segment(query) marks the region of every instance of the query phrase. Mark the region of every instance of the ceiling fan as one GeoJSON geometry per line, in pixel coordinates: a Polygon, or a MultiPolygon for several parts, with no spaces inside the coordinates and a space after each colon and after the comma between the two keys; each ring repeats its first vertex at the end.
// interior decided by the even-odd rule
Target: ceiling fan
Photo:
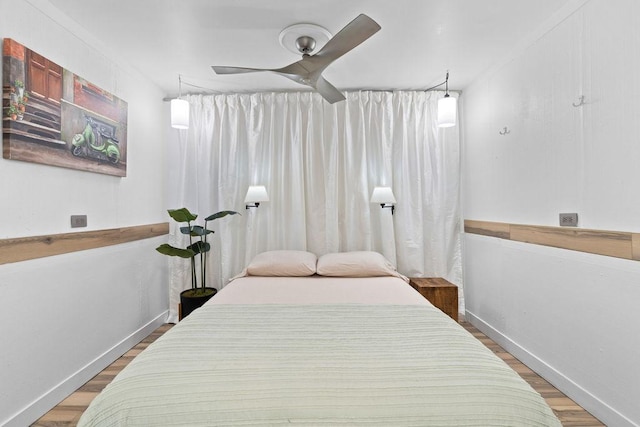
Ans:
{"type": "Polygon", "coordinates": [[[322,73],[331,63],[366,40],[381,29],[380,25],[365,14],[360,14],[333,37],[316,53],[311,55],[316,45],[316,41],[312,36],[303,35],[297,38],[295,42],[297,50],[302,54],[302,59],[298,61],[281,68],[273,69],[246,68],[240,67],[218,66],[212,67],[216,74],[236,74],[267,71],[281,75],[301,84],[312,87],[327,101],[332,104],[345,99],[344,95],[329,82],[323,78],[322,73]]]}

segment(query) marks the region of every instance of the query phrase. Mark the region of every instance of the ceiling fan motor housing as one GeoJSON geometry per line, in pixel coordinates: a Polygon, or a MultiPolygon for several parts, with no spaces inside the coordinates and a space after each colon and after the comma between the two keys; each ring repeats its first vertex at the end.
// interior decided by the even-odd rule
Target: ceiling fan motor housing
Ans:
{"type": "Polygon", "coordinates": [[[296,47],[300,53],[309,55],[316,47],[316,42],[314,38],[309,36],[301,36],[296,39],[296,47]]]}

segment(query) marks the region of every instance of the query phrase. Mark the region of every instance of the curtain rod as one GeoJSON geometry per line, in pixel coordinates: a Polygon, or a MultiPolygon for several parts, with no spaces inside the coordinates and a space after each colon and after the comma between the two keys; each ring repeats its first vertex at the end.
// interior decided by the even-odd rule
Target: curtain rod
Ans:
{"type": "MultiPolygon", "coordinates": [[[[249,91],[245,92],[222,92],[207,88],[201,88],[212,92],[192,92],[184,93],[183,96],[196,95],[219,95],[242,94],[252,94],[274,92],[283,93],[306,92],[315,92],[312,90],[302,91],[294,89],[278,90],[249,91]]],[[[427,89],[344,89],[345,92],[363,91],[372,92],[385,92],[392,93],[396,91],[405,91],[426,92],[431,91],[438,87],[443,85],[445,82],[427,89]]],[[[168,102],[176,97],[164,97],[162,101],[168,102]]],[[[448,90],[451,92],[460,94],[460,91],[454,90],[448,90]]],[[[183,86],[185,84],[183,80],[183,86]]]]}

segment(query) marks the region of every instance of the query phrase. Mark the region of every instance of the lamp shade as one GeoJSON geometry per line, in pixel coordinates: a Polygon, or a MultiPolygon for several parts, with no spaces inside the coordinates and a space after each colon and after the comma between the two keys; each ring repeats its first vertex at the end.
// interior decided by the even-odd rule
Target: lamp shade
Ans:
{"type": "Polygon", "coordinates": [[[396,202],[392,189],[389,187],[375,187],[372,193],[370,203],[388,204],[395,204],[396,202]]]}
{"type": "Polygon", "coordinates": [[[249,186],[245,199],[244,203],[254,203],[265,202],[269,201],[269,199],[265,186],[249,186]]]}
{"type": "Polygon", "coordinates": [[[189,125],[189,105],[188,101],[180,99],[172,99],[171,102],[171,127],[179,129],[188,129],[189,125]]]}
{"type": "Polygon", "coordinates": [[[457,113],[457,102],[456,98],[450,96],[446,96],[443,98],[438,100],[438,106],[437,117],[438,127],[452,127],[456,125],[457,113]]]}

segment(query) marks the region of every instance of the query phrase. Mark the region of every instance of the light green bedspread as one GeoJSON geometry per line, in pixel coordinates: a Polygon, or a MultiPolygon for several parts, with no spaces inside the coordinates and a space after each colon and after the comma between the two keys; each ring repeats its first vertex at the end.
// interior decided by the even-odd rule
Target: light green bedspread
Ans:
{"type": "Polygon", "coordinates": [[[81,419],[80,426],[266,426],[270,425],[463,426],[560,426],[559,422],[542,398],[506,364],[456,323],[431,306],[363,305],[211,305],[200,309],[178,324],[132,361],[94,401],[81,419]]]}

